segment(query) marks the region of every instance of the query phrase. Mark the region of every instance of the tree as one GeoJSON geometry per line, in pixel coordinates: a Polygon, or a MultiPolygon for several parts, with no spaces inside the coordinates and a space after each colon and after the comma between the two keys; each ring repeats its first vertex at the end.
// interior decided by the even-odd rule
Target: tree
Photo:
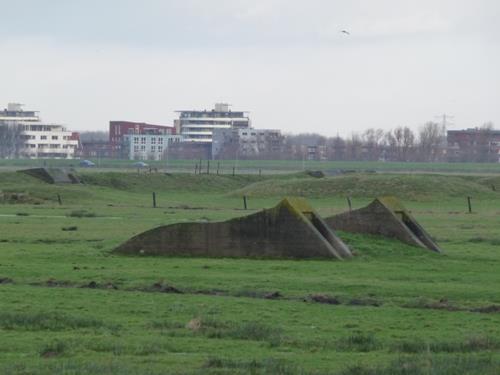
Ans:
{"type": "Polygon", "coordinates": [[[384,136],[384,131],[381,129],[368,128],[362,135],[362,140],[364,147],[366,151],[366,158],[369,160],[377,160],[381,157],[381,153],[383,144],[384,136]]]}
{"type": "Polygon", "coordinates": [[[419,160],[424,161],[436,161],[441,159],[442,155],[440,151],[444,148],[444,141],[446,138],[446,131],[444,125],[433,122],[428,122],[422,126],[419,131],[419,160]]]}
{"type": "Polygon", "coordinates": [[[23,145],[22,136],[22,130],[20,126],[0,125],[0,158],[13,158],[19,156],[23,145]]]}
{"type": "Polygon", "coordinates": [[[476,149],[477,153],[474,158],[476,162],[489,162],[496,161],[497,155],[495,152],[493,145],[493,138],[494,124],[491,122],[486,122],[478,129],[478,133],[476,149]]]}

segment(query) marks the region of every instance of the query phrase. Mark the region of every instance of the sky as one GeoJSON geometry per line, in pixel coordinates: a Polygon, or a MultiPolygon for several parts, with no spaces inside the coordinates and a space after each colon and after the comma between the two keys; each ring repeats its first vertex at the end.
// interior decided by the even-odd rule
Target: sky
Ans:
{"type": "Polygon", "coordinates": [[[254,127],[280,129],[286,133],[316,132],[329,136],[346,136],[373,127],[388,130],[397,126],[408,126],[414,129],[444,113],[453,117],[448,129],[474,127],[490,121],[500,128],[500,24],[497,20],[500,2],[495,0],[191,0],[0,0],[2,19],[0,23],[0,109],[10,102],[25,103],[25,109],[39,110],[44,121],[66,124],[72,130],[107,130],[109,120],[126,120],[171,125],[178,109],[211,109],[216,102],[229,102],[234,110],[248,110],[254,127]]]}

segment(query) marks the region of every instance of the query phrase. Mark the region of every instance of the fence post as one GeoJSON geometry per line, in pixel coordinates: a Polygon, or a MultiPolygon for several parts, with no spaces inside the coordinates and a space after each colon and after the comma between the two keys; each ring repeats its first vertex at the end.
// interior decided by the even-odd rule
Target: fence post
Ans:
{"type": "Polygon", "coordinates": [[[217,170],[216,174],[219,175],[220,162],[218,162],[217,165],[217,170]]]}
{"type": "Polygon", "coordinates": [[[60,195],[61,194],[57,194],[58,201],[59,205],[62,205],[62,199],[60,195]]]}
{"type": "Polygon", "coordinates": [[[233,165],[232,175],[234,178],[235,174],[235,168],[233,165]]]}
{"type": "Polygon", "coordinates": [[[153,203],[153,208],[156,208],[157,207],[156,200],[156,193],[154,192],[152,193],[153,203]]]}
{"type": "Polygon", "coordinates": [[[352,210],[352,205],[351,198],[349,197],[347,197],[347,201],[349,208],[349,212],[353,211],[352,210]]]}
{"type": "Polygon", "coordinates": [[[471,198],[470,196],[467,197],[468,203],[468,207],[469,213],[472,213],[471,198]]]}
{"type": "Polygon", "coordinates": [[[243,197],[244,209],[247,210],[247,197],[244,195],[243,197]]]}
{"type": "Polygon", "coordinates": [[[210,160],[207,160],[207,175],[211,174],[210,173],[210,160]]]}

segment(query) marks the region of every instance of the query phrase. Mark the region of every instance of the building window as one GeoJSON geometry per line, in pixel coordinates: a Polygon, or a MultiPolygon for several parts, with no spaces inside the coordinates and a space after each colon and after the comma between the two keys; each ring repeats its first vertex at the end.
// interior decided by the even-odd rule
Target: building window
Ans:
{"type": "Polygon", "coordinates": [[[156,152],[156,147],[155,146],[151,146],[151,152],[156,152]]]}
{"type": "Polygon", "coordinates": [[[134,152],[138,152],[139,151],[139,147],[140,146],[136,145],[134,147],[134,152]]]}
{"type": "Polygon", "coordinates": [[[146,137],[141,137],[141,144],[145,144],[146,142],[146,137]]]}
{"type": "Polygon", "coordinates": [[[160,154],[163,150],[163,147],[162,146],[158,146],[158,151],[160,154]]]}
{"type": "Polygon", "coordinates": [[[151,144],[155,144],[156,143],[156,139],[157,138],[153,137],[151,139],[151,144]]]}
{"type": "Polygon", "coordinates": [[[139,137],[134,137],[134,144],[138,144],[139,141],[139,137]]]}
{"type": "Polygon", "coordinates": [[[145,151],[146,150],[146,146],[145,145],[141,145],[141,151],[145,151]]]}
{"type": "Polygon", "coordinates": [[[41,136],[40,137],[41,140],[46,140],[47,138],[47,136],[45,135],[43,135],[41,136]]]}
{"type": "Polygon", "coordinates": [[[51,139],[54,140],[58,140],[58,136],[52,136],[51,139]]]}
{"type": "Polygon", "coordinates": [[[158,141],[159,144],[163,144],[163,138],[159,138],[158,141]]]}

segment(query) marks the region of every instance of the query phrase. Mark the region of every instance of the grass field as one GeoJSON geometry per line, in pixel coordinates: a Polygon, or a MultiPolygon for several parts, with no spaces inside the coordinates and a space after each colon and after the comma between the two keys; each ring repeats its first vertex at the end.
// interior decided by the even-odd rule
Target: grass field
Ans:
{"type": "Polygon", "coordinates": [[[344,375],[401,374],[500,374],[500,180],[499,176],[358,173],[315,180],[305,174],[245,175],[142,174],[117,172],[80,172],[84,185],[48,185],[16,172],[2,171],[0,175],[0,374],[333,374],[344,375]],[[374,196],[392,193],[398,196],[446,252],[437,254],[375,236],[338,233],[357,255],[350,261],[314,260],[310,261],[148,257],[130,257],[111,254],[112,249],[133,235],[156,226],[185,221],[217,221],[243,215],[274,205],[286,194],[305,196],[324,217],[347,210],[346,196],[351,196],[355,208],[367,204],[374,196]],[[243,210],[241,195],[248,195],[249,210],[243,210]],[[152,208],[151,192],[157,192],[158,208],[152,208]],[[472,196],[473,213],[468,213],[466,196],[472,196]]]}
{"type": "MultiPolygon", "coordinates": [[[[307,170],[335,171],[340,169],[358,171],[371,171],[413,173],[417,172],[485,174],[500,174],[500,163],[447,163],[443,162],[437,163],[367,161],[323,161],[289,160],[211,160],[209,167],[209,173],[216,173],[218,165],[221,174],[232,174],[233,168],[237,174],[266,174],[289,173],[307,170]]],[[[79,169],[79,160],[66,160],[60,159],[46,160],[20,159],[14,160],[0,159],[0,170],[14,170],[24,167],[74,167],[79,169]]],[[[164,160],[160,161],[148,161],[148,165],[170,172],[194,173],[195,165],[201,162],[198,160],[164,160]]],[[[97,159],[91,159],[96,165],[97,170],[135,171],[134,162],[129,160],[97,159]]],[[[207,173],[207,160],[201,160],[203,173],[207,173]]]]}

